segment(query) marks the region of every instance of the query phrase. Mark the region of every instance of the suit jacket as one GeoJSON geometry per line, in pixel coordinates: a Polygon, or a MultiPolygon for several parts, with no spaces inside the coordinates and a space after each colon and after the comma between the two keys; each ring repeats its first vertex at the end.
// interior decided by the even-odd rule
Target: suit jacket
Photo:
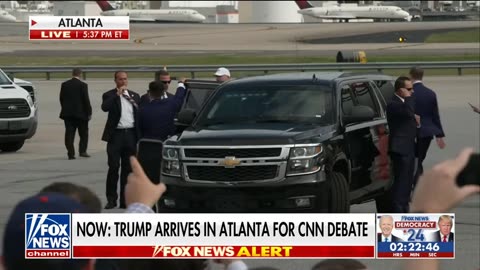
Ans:
{"type": "Polygon", "coordinates": [[[421,125],[418,131],[418,135],[420,138],[429,137],[445,137],[442,125],[440,119],[438,106],[437,99],[435,92],[423,85],[424,84],[419,82],[414,84],[413,85],[414,92],[412,97],[415,97],[415,113],[421,117],[421,125]]]}
{"type": "MultiPolygon", "coordinates": [[[[140,106],[144,106],[142,105],[147,104],[151,101],[150,98],[148,91],[147,92],[147,93],[141,96],[140,101],[140,106]]],[[[168,93],[166,93],[169,98],[174,96],[173,94],[166,92],[168,93]]]]}
{"type": "MultiPolygon", "coordinates": [[[[121,103],[120,96],[117,95],[117,89],[113,89],[104,93],[102,97],[102,103],[101,107],[104,112],[108,112],[108,116],[107,120],[102,137],[102,141],[109,141],[113,133],[117,127],[121,117],[121,103]]],[[[140,96],[134,91],[128,90],[131,98],[139,105],[140,100],[140,96]]],[[[137,110],[134,105],[133,109],[135,122],[135,128],[137,128],[137,110]]],[[[137,134],[138,136],[138,129],[137,134]]]]}
{"type": "Polygon", "coordinates": [[[88,90],[88,85],[77,78],[73,78],[62,83],[59,97],[61,106],[60,119],[75,119],[88,120],[92,114],[92,109],[89,97],[88,90]]]}
{"type": "Polygon", "coordinates": [[[174,118],[181,108],[185,98],[187,90],[183,87],[179,87],[177,90],[175,95],[167,94],[167,99],[155,99],[147,103],[143,103],[139,111],[138,121],[138,125],[141,138],[147,138],[161,140],[162,141],[175,134],[176,128],[174,124],[174,118]]]}
{"type": "MultiPolygon", "coordinates": [[[[397,237],[392,234],[390,235],[391,241],[389,242],[403,242],[403,240],[401,238],[397,237]]],[[[377,233],[377,242],[382,242],[382,233],[377,233]]]]}
{"type": "Polygon", "coordinates": [[[390,131],[389,140],[389,153],[394,153],[402,155],[415,155],[415,143],[417,128],[417,126],[414,114],[414,100],[410,97],[406,98],[404,103],[398,96],[394,95],[391,100],[387,105],[387,120],[390,131]]]}
{"type": "MultiPolygon", "coordinates": [[[[433,233],[433,241],[436,242],[442,242],[441,235],[440,236],[440,231],[437,231],[433,233]]],[[[453,242],[454,240],[454,233],[452,232],[451,231],[448,238],[448,242],[453,242]]]]}

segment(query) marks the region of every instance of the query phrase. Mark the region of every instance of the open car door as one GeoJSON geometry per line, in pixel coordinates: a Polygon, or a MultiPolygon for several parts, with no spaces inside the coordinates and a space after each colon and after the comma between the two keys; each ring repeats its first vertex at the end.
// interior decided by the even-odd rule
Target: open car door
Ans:
{"type": "Polygon", "coordinates": [[[208,98],[213,92],[221,83],[215,81],[201,80],[186,80],[185,84],[187,88],[187,94],[185,98],[185,101],[183,105],[181,110],[189,109],[198,112],[208,98]]]}

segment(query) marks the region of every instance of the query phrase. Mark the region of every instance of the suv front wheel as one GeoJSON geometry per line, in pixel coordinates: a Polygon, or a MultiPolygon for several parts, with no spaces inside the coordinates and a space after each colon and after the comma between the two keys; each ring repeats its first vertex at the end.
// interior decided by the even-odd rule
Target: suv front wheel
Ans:
{"type": "Polygon", "coordinates": [[[330,187],[329,210],[330,213],[349,213],[350,211],[349,189],[348,184],[343,174],[337,172],[333,172],[330,176],[330,187]]]}
{"type": "Polygon", "coordinates": [[[0,143],[0,150],[4,152],[15,152],[22,148],[22,147],[24,144],[24,140],[21,141],[5,143],[0,143]]]}

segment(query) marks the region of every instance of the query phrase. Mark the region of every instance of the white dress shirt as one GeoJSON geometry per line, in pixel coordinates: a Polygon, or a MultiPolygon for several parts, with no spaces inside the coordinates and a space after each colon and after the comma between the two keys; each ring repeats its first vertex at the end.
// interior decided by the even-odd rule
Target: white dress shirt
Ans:
{"type": "Polygon", "coordinates": [[[404,103],[405,103],[405,99],[401,97],[395,93],[395,97],[396,96],[404,103]]]}
{"type": "MultiPolygon", "coordinates": [[[[133,128],[134,126],[134,118],[133,105],[122,95],[120,96],[121,104],[121,116],[117,128],[122,129],[133,128]]],[[[131,96],[130,95],[126,89],[123,94],[127,95],[131,96]]]]}
{"type": "MultiPolygon", "coordinates": [[[[387,236],[386,238],[382,233],[381,238],[382,238],[381,242],[387,242],[386,240],[387,236]]],[[[388,238],[388,242],[393,242],[392,241],[392,235],[389,235],[388,238]]]]}
{"type": "MultiPolygon", "coordinates": [[[[440,237],[440,242],[443,242],[444,237],[445,235],[444,236],[441,232],[439,233],[441,238],[440,237]]],[[[446,235],[446,240],[448,243],[449,239],[449,235],[446,235]]]]}

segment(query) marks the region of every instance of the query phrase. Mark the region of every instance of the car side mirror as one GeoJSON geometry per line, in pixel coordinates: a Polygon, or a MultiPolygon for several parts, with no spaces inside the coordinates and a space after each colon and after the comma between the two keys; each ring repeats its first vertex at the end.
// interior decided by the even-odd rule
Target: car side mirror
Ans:
{"type": "Polygon", "coordinates": [[[196,116],[196,112],[194,110],[188,109],[186,109],[179,112],[177,118],[176,125],[183,126],[190,126],[193,122],[196,116]]]}
{"type": "Polygon", "coordinates": [[[344,115],[343,120],[344,124],[354,123],[357,122],[362,122],[374,120],[375,114],[372,108],[368,106],[359,105],[357,106],[352,107],[351,112],[350,114],[346,115],[344,115]]]}

